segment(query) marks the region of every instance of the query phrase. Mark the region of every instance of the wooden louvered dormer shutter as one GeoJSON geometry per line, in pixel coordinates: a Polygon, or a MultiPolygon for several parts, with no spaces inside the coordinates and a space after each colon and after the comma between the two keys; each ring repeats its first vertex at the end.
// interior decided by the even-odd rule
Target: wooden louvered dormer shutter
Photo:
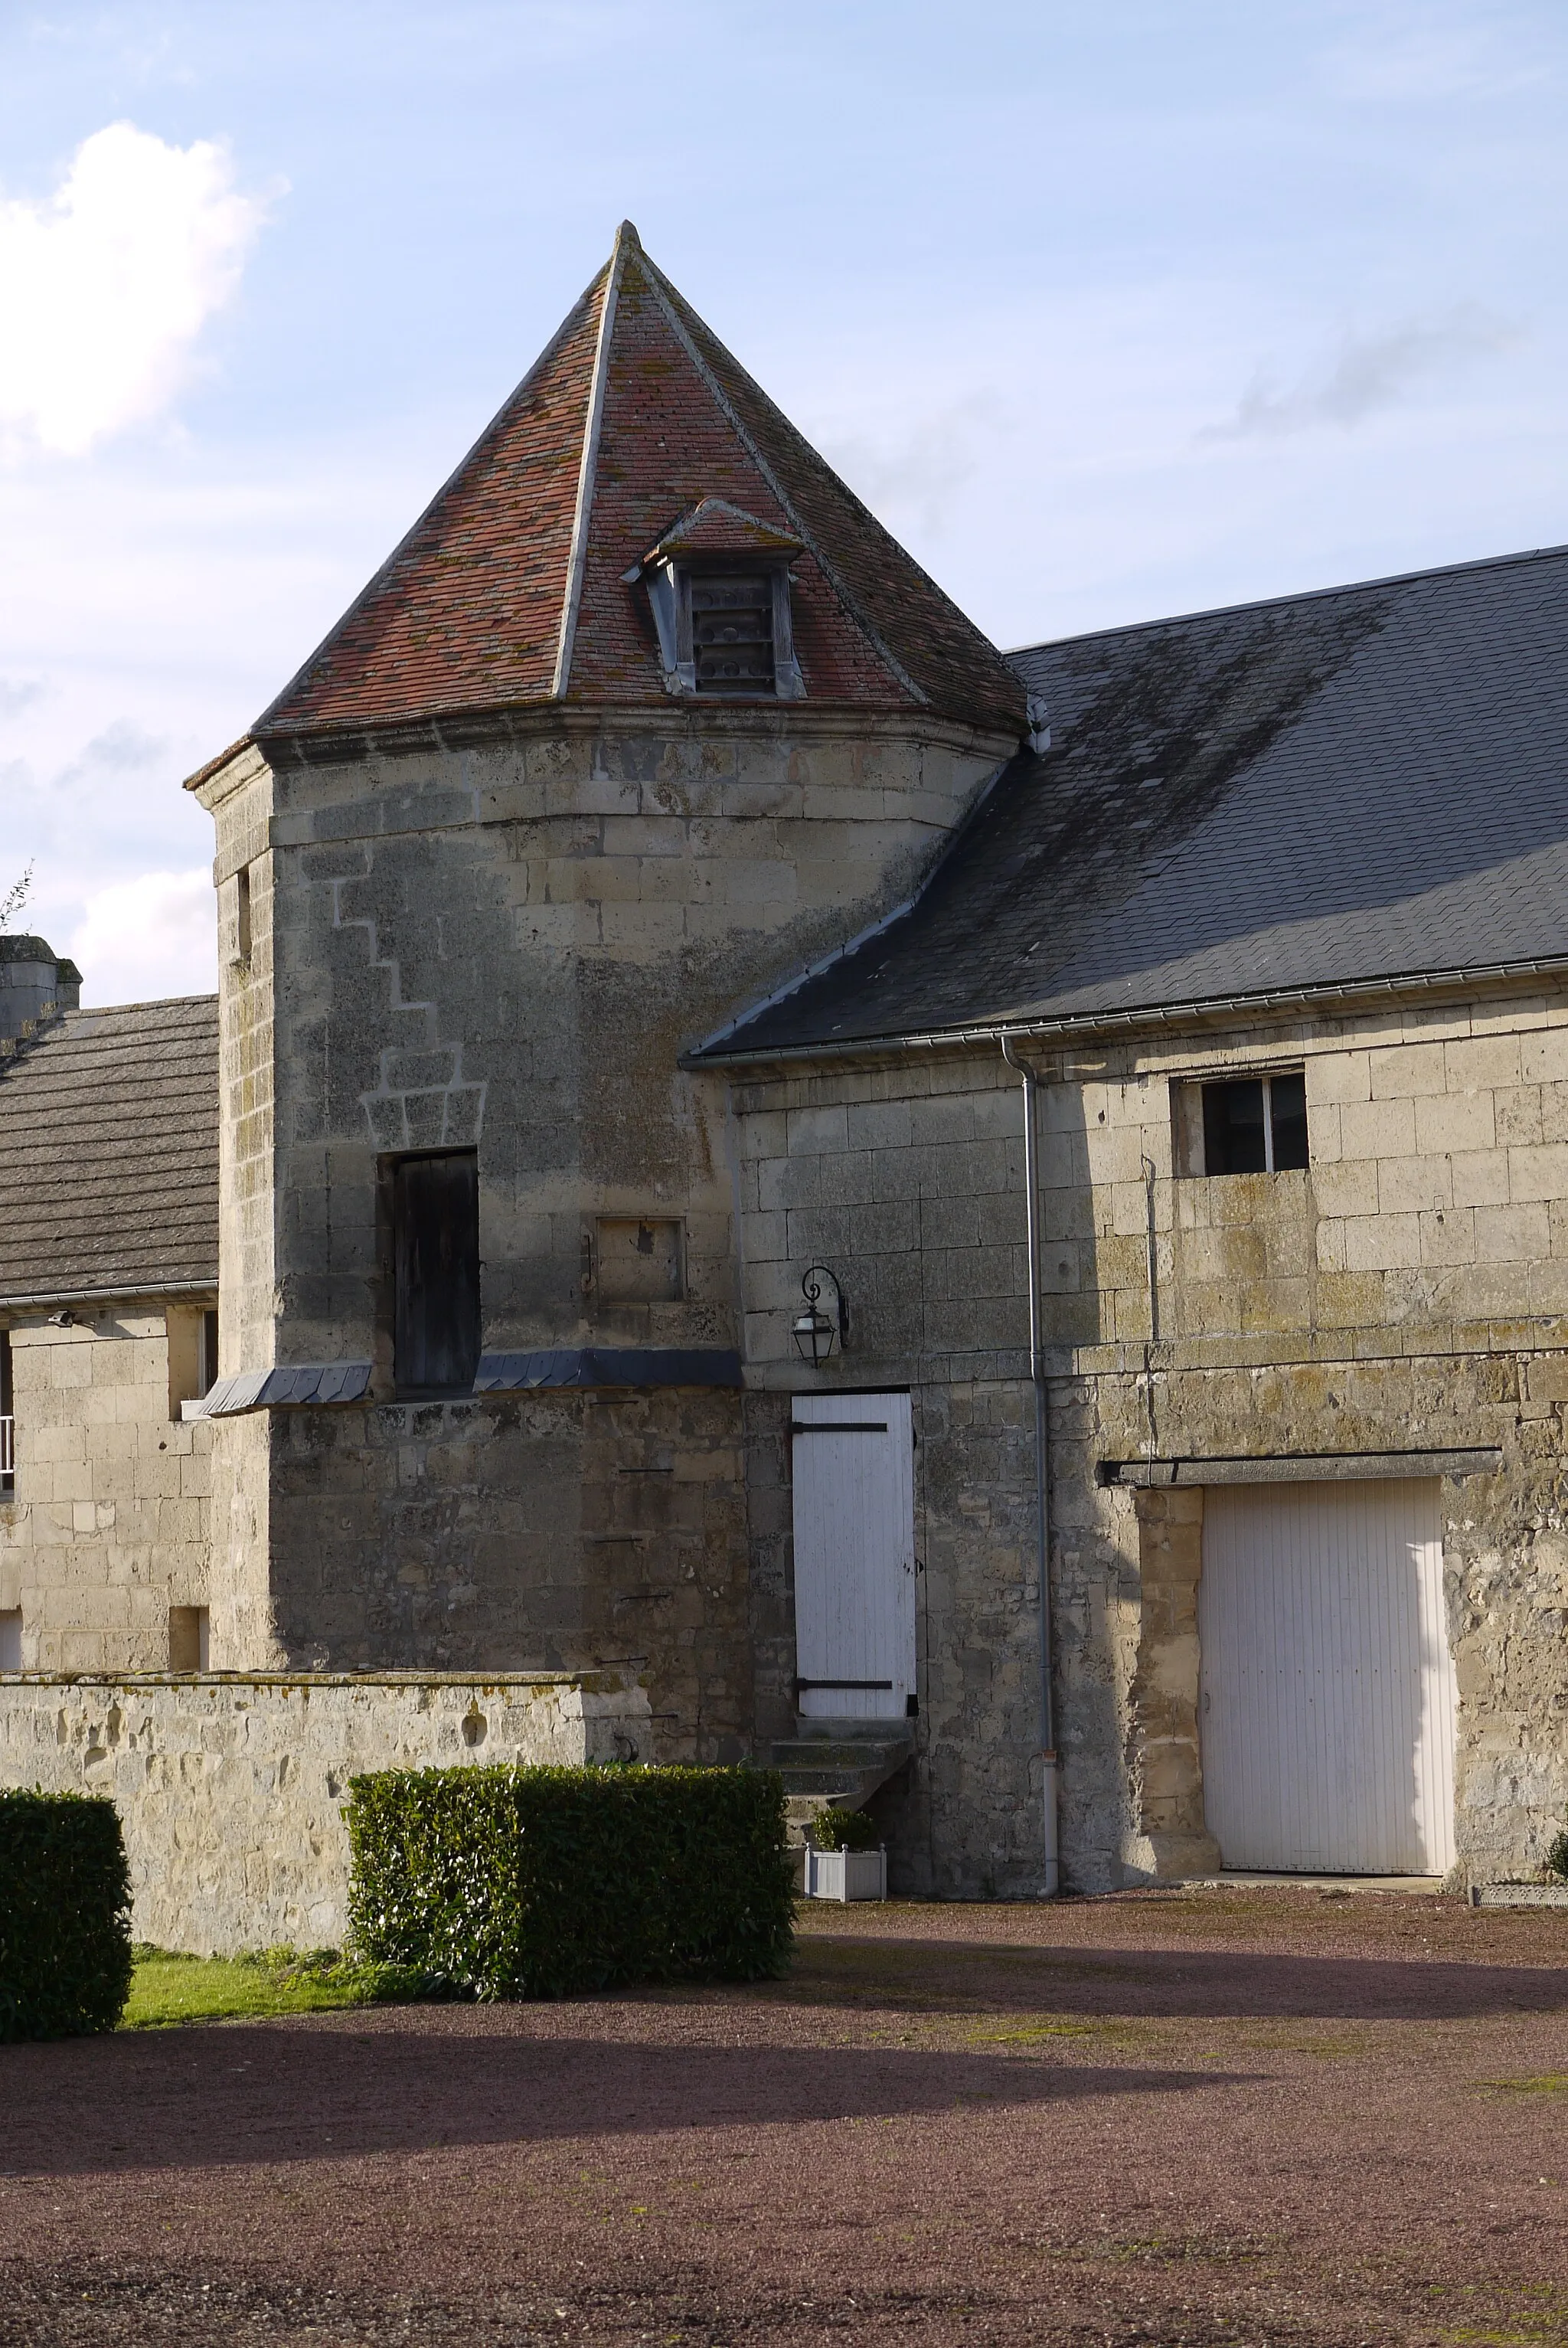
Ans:
{"type": "Polygon", "coordinates": [[[693,571],[690,582],[692,631],[696,688],[699,694],[747,695],[774,695],[776,689],[774,613],[775,583],[768,573],[704,572],[693,571]]]}

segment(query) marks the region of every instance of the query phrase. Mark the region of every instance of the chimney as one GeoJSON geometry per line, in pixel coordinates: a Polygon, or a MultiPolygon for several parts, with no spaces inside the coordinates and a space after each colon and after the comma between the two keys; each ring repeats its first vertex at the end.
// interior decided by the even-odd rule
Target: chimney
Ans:
{"type": "Polygon", "coordinates": [[[81,975],[73,962],[56,957],[45,941],[35,935],[0,935],[0,1046],[15,1041],[63,1010],[79,1008],[81,975]]]}

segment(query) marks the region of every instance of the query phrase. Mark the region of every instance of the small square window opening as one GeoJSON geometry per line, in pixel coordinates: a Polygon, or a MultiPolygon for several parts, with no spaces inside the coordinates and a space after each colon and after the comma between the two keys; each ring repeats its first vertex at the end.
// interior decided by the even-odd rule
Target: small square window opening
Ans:
{"type": "Polygon", "coordinates": [[[599,1218],[595,1228],[592,1275],[601,1304],[641,1304],[680,1301],[684,1292],[683,1262],[683,1226],[679,1219],[599,1218]]]}
{"type": "Polygon", "coordinates": [[[1208,1176],[1275,1172],[1305,1169],[1309,1161],[1304,1071],[1297,1070],[1202,1085],[1202,1172],[1208,1176]]]}
{"type": "Polygon", "coordinates": [[[179,1605],[169,1608],[169,1669],[174,1673],[205,1672],[210,1668],[209,1611],[206,1607],[179,1605]]]}

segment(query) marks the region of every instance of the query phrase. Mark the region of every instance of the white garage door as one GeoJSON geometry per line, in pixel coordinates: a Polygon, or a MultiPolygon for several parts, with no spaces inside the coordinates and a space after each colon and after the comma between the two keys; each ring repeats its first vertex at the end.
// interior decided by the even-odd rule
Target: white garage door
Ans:
{"type": "Polygon", "coordinates": [[[1199,1601],[1202,1754],[1207,1824],[1228,1867],[1267,1870],[1437,1874],[1453,1863],[1454,1684],[1442,1595],[1439,1484],[1428,1479],[1208,1488],[1205,1498],[1199,1601]]]}
{"type": "Polygon", "coordinates": [[[807,1716],[845,1719],[905,1718],[917,1688],[912,1418],[907,1393],[795,1395],[792,1408],[794,1583],[799,1711],[807,1716]]]}

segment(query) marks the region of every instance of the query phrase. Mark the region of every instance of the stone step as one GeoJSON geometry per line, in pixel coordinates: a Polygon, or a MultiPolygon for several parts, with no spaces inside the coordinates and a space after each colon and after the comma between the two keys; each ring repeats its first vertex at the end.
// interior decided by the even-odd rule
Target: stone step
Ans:
{"type": "Polygon", "coordinates": [[[853,1776],[842,1769],[815,1769],[800,1766],[793,1766],[782,1772],[786,1797],[812,1796],[821,1798],[842,1797],[857,1804],[870,1796],[880,1779],[864,1787],[861,1776],[853,1776]]]}
{"type": "Polygon", "coordinates": [[[913,1748],[909,1736],[866,1738],[842,1735],[832,1739],[805,1736],[794,1740],[779,1740],[757,1753],[758,1761],[778,1769],[784,1780],[788,1842],[798,1847],[815,1812],[825,1807],[858,1808],[907,1762],[913,1748]]]}
{"type": "Polygon", "coordinates": [[[778,1740],[760,1749],[756,1757],[761,1766],[786,1770],[798,1766],[837,1767],[856,1775],[874,1769],[889,1775],[907,1757],[912,1748],[910,1739],[778,1740]]]}

